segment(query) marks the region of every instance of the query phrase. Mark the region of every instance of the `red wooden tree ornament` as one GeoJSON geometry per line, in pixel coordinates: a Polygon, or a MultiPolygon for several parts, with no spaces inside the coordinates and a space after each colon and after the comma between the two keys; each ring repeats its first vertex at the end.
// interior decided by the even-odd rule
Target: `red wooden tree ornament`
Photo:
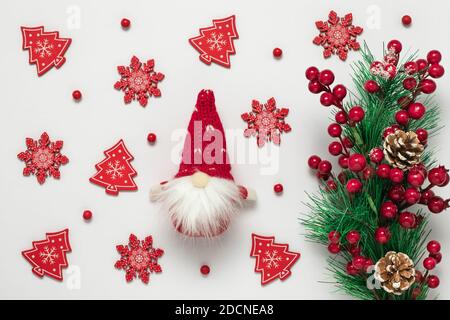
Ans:
{"type": "Polygon", "coordinates": [[[97,170],[96,174],[90,178],[90,181],[95,184],[105,187],[106,194],[114,195],[118,195],[119,191],[124,190],[137,190],[137,186],[132,178],[138,174],[131,165],[130,163],[134,158],[127,149],[122,139],[119,142],[109,149],[103,152],[106,156],[106,158],[95,166],[97,170]]]}
{"type": "Polygon", "coordinates": [[[32,242],[33,248],[22,252],[22,254],[27,261],[33,266],[32,270],[37,276],[42,277],[45,275],[49,276],[57,280],[61,281],[63,280],[62,269],[68,266],[66,253],[71,251],[68,235],[69,230],[66,229],[59,232],[51,233],[46,233],[46,240],[36,241],[32,242]]]}
{"type": "Polygon", "coordinates": [[[200,60],[209,65],[214,62],[227,68],[230,68],[230,55],[235,54],[235,50],[233,40],[239,38],[236,28],[234,15],[223,19],[213,20],[213,26],[200,29],[200,35],[189,39],[190,44],[198,51],[200,52],[200,60]]]}
{"type": "Polygon", "coordinates": [[[291,275],[290,267],[299,259],[300,255],[299,253],[292,252],[288,250],[288,245],[275,243],[275,237],[268,237],[252,234],[252,245],[251,256],[256,258],[255,272],[261,272],[261,284],[264,285],[278,278],[284,280],[291,275]]]}
{"type": "Polygon", "coordinates": [[[36,64],[38,76],[41,76],[54,66],[58,68],[62,66],[67,59],[63,56],[71,43],[71,38],[60,38],[58,32],[44,32],[44,26],[40,26],[38,27],[21,27],[23,39],[23,50],[29,50],[29,64],[36,64]]]}

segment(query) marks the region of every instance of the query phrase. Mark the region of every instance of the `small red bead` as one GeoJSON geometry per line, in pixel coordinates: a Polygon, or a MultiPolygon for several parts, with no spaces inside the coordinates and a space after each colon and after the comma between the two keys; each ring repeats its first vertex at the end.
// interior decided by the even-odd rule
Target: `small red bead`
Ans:
{"type": "Polygon", "coordinates": [[[343,145],[347,148],[352,148],[354,144],[353,143],[351,139],[347,137],[344,137],[343,140],[343,145]]]}
{"type": "Polygon", "coordinates": [[[366,158],[361,154],[356,153],[349,156],[348,163],[349,169],[354,172],[361,172],[367,165],[366,158]]]}
{"type": "Polygon", "coordinates": [[[306,69],[308,70],[305,71],[305,75],[307,79],[311,81],[314,80],[318,80],[319,72],[318,68],[313,66],[310,67],[306,69]]]}
{"type": "Polygon", "coordinates": [[[384,227],[380,227],[376,229],[375,234],[375,240],[381,244],[384,244],[388,242],[391,236],[391,234],[388,228],[384,227]]]}
{"type": "Polygon", "coordinates": [[[378,164],[379,163],[384,159],[384,154],[382,149],[377,147],[371,150],[369,154],[369,157],[371,161],[378,164]]]}
{"type": "Polygon", "coordinates": [[[148,142],[153,143],[155,143],[157,138],[156,136],[157,135],[153,133],[149,133],[147,137],[148,142]]]}
{"type": "Polygon", "coordinates": [[[277,58],[280,58],[282,55],[282,49],[278,48],[274,48],[273,51],[273,56],[277,58]]]}
{"type": "Polygon", "coordinates": [[[429,64],[439,63],[440,62],[442,57],[441,53],[437,50],[431,50],[427,55],[427,60],[429,64]]]}
{"type": "Polygon", "coordinates": [[[356,193],[360,191],[361,191],[362,187],[362,183],[357,179],[353,178],[347,181],[346,188],[349,193],[356,193]]]}
{"type": "Polygon", "coordinates": [[[72,96],[74,100],[78,101],[82,98],[82,94],[81,91],[77,90],[75,90],[72,92],[72,96]]]}
{"type": "Polygon", "coordinates": [[[399,202],[403,201],[404,197],[405,190],[403,186],[401,185],[395,185],[391,187],[388,193],[389,198],[393,201],[395,202],[399,202]]]}
{"type": "Polygon", "coordinates": [[[341,154],[343,149],[343,148],[340,142],[334,141],[330,143],[328,149],[330,154],[334,156],[337,156],[341,154]]]}
{"type": "Polygon", "coordinates": [[[440,252],[436,252],[438,253],[430,254],[430,258],[431,256],[434,260],[435,258],[436,263],[439,264],[441,262],[442,258],[442,253],[440,252]]]}
{"type": "Polygon", "coordinates": [[[359,255],[352,257],[352,263],[355,268],[359,270],[363,269],[365,264],[365,258],[359,255]]]}
{"type": "Polygon", "coordinates": [[[390,171],[389,176],[390,180],[395,183],[400,183],[402,182],[404,178],[404,174],[402,170],[398,168],[392,168],[390,171]]]}
{"type": "Polygon", "coordinates": [[[350,120],[351,120],[355,122],[359,122],[364,118],[365,114],[364,110],[362,107],[358,106],[353,106],[349,111],[348,115],[350,120]]]}
{"type": "Polygon", "coordinates": [[[429,200],[435,196],[434,192],[431,190],[427,190],[423,192],[422,193],[420,201],[421,204],[428,205],[429,200]]]}
{"type": "Polygon", "coordinates": [[[435,259],[431,257],[428,257],[424,259],[423,264],[424,268],[428,270],[431,270],[435,268],[436,264],[436,263],[435,259]]]}
{"type": "Polygon", "coordinates": [[[404,64],[404,68],[406,73],[411,75],[417,72],[418,71],[418,67],[416,62],[412,61],[409,61],[404,64]]]}
{"type": "Polygon", "coordinates": [[[339,84],[335,86],[332,91],[334,96],[337,100],[342,101],[345,97],[347,93],[347,90],[345,86],[341,84],[339,84]]]}
{"type": "Polygon", "coordinates": [[[416,133],[418,137],[418,139],[422,142],[427,141],[428,135],[428,134],[427,130],[426,130],[422,128],[418,128],[416,131],[416,133]]]}
{"type": "Polygon", "coordinates": [[[129,19],[124,18],[121,20],[121,24],[122,28],[126,29],[130,27],[131,23],[129,19]]]}
{"type": "Polygon", "coordinates": [[[365,83],[364,87],[366,91],[370,93],[374,93],[378,92],[380,88],[377,82],[373,80],[369,80],[365,83]]]}
{"type": "Polygon", "coordinates": [[[328,237],[328,241],[329,239],[330,243],[339,243],[340,237],[340,233],[336,231],[333,231],[329,232],[328,237]]]}
{"type": "Polygon", "coordinates": [[[328,126],[328,134],[332,137],[338,137],[340,136],[342,132],[342,128],[339,124],[335,123],[333,123],[328,126]]]}
{"type": "Polygon", "coordinates": [[[327,160],[323,160],[319,162],[318,169],[321,174],[329,174],[331,172],[332,168],[332,167],[331,163],[327,160]]]}
{"type": "Polygon", "coordinates": [[[429,210],[433,213],[441,213],[446,207],[445,201],[440,197],[436,196],[434,196],[429,200],[427,205],[429,210]]]}
{"type": "Polygon", "coordinates": [[[335,181],[330,179],[326,182],[327,186],[326,190],[329,191],[333,191],[337,190],[337,185],[335,181]]]}
{"type": "Polygon", "coordinates": [[[408,110],[408,114],[411,118],[416,120],[420,119],[424,116],[426,109],[424,105],[421,103],[417,102],[409,105],[408,110]]]}
{"type": "Polygon", "coordinates": [[[352,245],[348,248],[348,252],[353,256],[359,256],[361,253],[361,247],[357,245],[352,245]]]}
{"type": "Polygon", "coordinates": [[[206,276],[207,275],[210,273],[210,267],[207,265],[202,265],[200,269],[201,274],[206,276]]]}
{"type": "Polygon", "coordinates": [[[426,94],[430,94],[434,92],[435,91],[437,86],[435,82],[431,79],[422,79],[424,80],[420,81],[419,86],[422,92],[426,94]]]}
{"type": "Polygon", "coordinates": [[[444,186],[445,183],[448,178],[448,174],[447,169],[443,166],[439,166],[439,167],[431,169],[429,172],[428,177],[429,182],[434,185],[440,186],[444,186]]]}
{"type": "Polygon", "coordinates": [[[404,198],[406,202],[406,203],[411,205],[416,203],[420,201],[421,195],[421,193],[415,188],[407,188],[405,191],[404,198]]]}
{"type": "Polygon", "coordinates": [[[346,270],[349,275],[357,275],[359,272],[359,270],[355,268],[352,262],[351,261],[347,263],[346,270]]]}
{"type": "Polygon", "coordinates": [[[402,24],[406,26],[409,26],[411,24],[412,20],[411,16],[407,15],[404,15],[402,18],[402,24]]]}
{"type": "Polygon", "coordinates": [[[318,169],[319,165],[320,161],[321,163],[321,159],[320,157],[316,155],[312,155],[308,160],[308,166],[312,169],[318,169]]]}
{"type": "Polygon", "coordinates": [[[347,239],[348,243],[353,245],[354,244],[358,243],[361,237],[359,232],[356,230],[352,230],[348,232],[346,236],[346,241],[347,239]]]}
{"type": "Polygon", "coordinates": [[[386,201],[388,202],[384,202],[381,206],[380,212],[383,218],[392,219],[396,217],[398,210],[397,206],[392,202],[390,201],[386,201]]]}
{"type": "Polygon", "coordinates": [[[321,94],[320,98],[320,102],[322,105],[327,107],[332,105],[334,102],[334,98],[333,94],[328,92],[325,92],[321,94]]]}
{"type": "Polygon", "coordinates": [[[392,40],[388,42],[387,47],[389,50],[393,50],[394,52],[398,54],[399,53],[402,51],[402,45],[400,41],[396,40],[392,40]]]}
{"type": "Polygon", "coordinates": [[[308,85],[308,88],[311,93],[316,94],[317,94],[323,91],[324,88],[323,87],[318,80],[311,80],[308,85]]]}
{"type": "Polygon", "coordinates": [[[435,240],[432,240],[428,242],[427,247],[428,252],[432,254],[436,254],[436,253],[440,252],[441,248],[441,246],[439,242],[435,240]]]}
{"type": "Polygon", "coordinates": [[[282,192],[283,192],[283,185],[281,184],[275,184],[273,188],[274,192],[278,194],[282,192]]]}
{"type": "Polygon", "coordinates": [[[399,216],[399,223],[403,228],[407,229],[411,229],[416,227],[417,225],[416,216],[412,213],[408,212],[404,211],[406,212],[402,212],[399,216]]]}
{"type": "Polygon", "coordinates": [[[418,187],[422,186],[425,180],[425,178],[421,171],[417,170],[410,170],[407,177],[407,180],[410,185],[417,188],[418,187]]]}
{"type": "Polygon", "coordinates": [[[409,120],[409,115],[407,111],[403,110],[399,110],[395,115],[395,118],[398,124],[402,126],[406,126],[408,124],[409,120]]]}
{"type": "Polygon", "coordinates": [[[339,164],[343,169],[347,169],[348,167],[348,157],[346,155],[342,155],[338,158],[338,162],[339,164]]]}
{"type": "Polygon", "coordinates": [[[403,87],[407,90],[411,91],[416,88],[417,84],[417,80],[413,77],[408,77],[403,80],[403,87]]]}
{"type": "Polygon", "coordinates": [[[90,220],[92,217],[92,212],[89,210],[85,210],[83,213],[83,219],[88,220],[90,220]]]}
{"type": "Polygon", "coordinates": [[[440,281],[438,277],[434,275],[430,275],[427,280],[428,287],[432,289],[439,287],[440,281]]]}
{"type": "Polygon", "coordinates": [[[428,63],[427,60],[423,59],[419,59],[416,61],[417,69],[419,72],[423,71],[428,67],[428,63]]]}
{"type": "Polygon", "coordinates": [[[325,69],[319,73],[319,77],[318,79],[321,84],[325,86],[327,86],[331,85],[334,81],[335,77],[333,72],[331,70],[325,69]]]}
{"type": "Polygon", "coordinates": [[[443,76],[445,72],[445,70],[443,66],[437,63],[436,63],[429,66],[428,71],[429,75],[433,78],[439,78],[443,76]]]}
{"type": "Polygon", "coordinates": [[[337,123],[341,124],[345,124],[347,121],[347,116],[345,112],[343,111],[338,111],[335,115],[335,119],[337,123]]]}
{"type": "Polygon", "coordinates": [[[376,174],[381,178],[387,179],[390,177],[390,173],[391,169],[389,165],[385,164],[381,164],[377,167],[376,174]]]}
{"type": "Polygon", "coordinates": [[[340,246],[338,243],[330,243],[328,246],[328,251],[333,254],[336,254],[340,252],[341,251],[340,246]]]}

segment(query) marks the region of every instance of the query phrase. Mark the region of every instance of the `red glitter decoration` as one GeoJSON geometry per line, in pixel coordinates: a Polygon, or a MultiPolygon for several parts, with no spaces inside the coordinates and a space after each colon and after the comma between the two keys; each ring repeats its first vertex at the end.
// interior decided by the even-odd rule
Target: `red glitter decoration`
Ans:
{"type": "Polygon", "coordinates": [[[355,51],[360,49],[360,45],[355,38],[363,32],[363,28],[352,25],[353,18],[351,13],[346,14],[343,18],[340,18],[335,11],[330,11],[328,18],[328,21],[316,21],[316,26],[321,33],[313,39],[313,43],[324,47],[323,56],[328,59],[333,54],[337,54],[341,60],[345,61],[349,50],[353,50],[355,51]]]}
{"type": "Polygon", "coordinates": [[[281,133],[286,132],[286,133],[291,131],[291,126],[284,121],[289,112],[289,108],[277,108],[275,98],[270,98],[267,103],[263,104],[256,100],[252,100],[252,112],[241,114],[241,118],[248,123],[248,127],[244,132],[244,137],[257,136],[257,143],[260,148],[265,145],[266,141],[272,141],[275,145],[280,145],[280,137],[281,133]]]}
{"type": "Polygon", "coordinates": [[[59,169],[60,165],[68,163],[69,159],[60,152],[63,146],[63,141],[59,140],[55,142],[51,142],[47,133],[45,131],[37,142],[31,138],[26,138],[26,142],[27,150],[18,154],[19,159],[25,162],[26,165],[23,171],[23,176],[28,176],[32,174],[36,176],[37,180],[40,184],[43,184],[48,176],[52,176],[56,179],[60,179],[60,173],[59,169]]]}
{"type": "Polygon", "coordinates": [[[149,60],[145,63],[141,63],[139,59],[135,56],[133,56],[129,67],[123,66],[118,66],[117,69],[122,78],[114,84],[114,88],[124,92],[124,101],[126,104],[130,103],[134,100],[138,101],[143,108],[148,104],[148,98],[152,96],[157,97],[161,96],[161,92],[157,84],[164,79],[164,74],[154,71],[154,67],[155,63],[153,59],[149,60]]]}
{"type": "Polygon", "coordinates": [[[162,249],[156,248],[158,249],[153,248],[153,240],[152,236],[148,236],[142,241],[137,238],[134,234],[130,234],[128,245],[117,245],[116,248],[121,257],[115,264],[115,268],[126,270],[125,278],[128,283],[137,277],[140,278],[142,282],[147,284],[150,280],[150,272],[157,273],[162,272],[161,266],[158,263],[158,258],[162,256],[164,252],[162,249]]]}

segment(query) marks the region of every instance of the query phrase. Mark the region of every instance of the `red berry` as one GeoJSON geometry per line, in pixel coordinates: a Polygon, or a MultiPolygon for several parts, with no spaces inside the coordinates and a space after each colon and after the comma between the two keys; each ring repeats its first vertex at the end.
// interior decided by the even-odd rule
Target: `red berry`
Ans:
{"type": "Polygon", "coordinates": [[[312,67],[307,68],[305,74],[306,78],[311,81],[312,80],[318,80],[319,72],[318,68],[311,66],[312,67]]]}
{"type": "Polygon", "coordinates": [[[436,265],[436,261],[432,258],[430,257],[428,257],[424,259],[423,264],[424,268],[428,270],[430,270],[434,269],[436,265]]]}
{"type": "Polygon", "coordinates": [[[374,263],[373,263],[372,259],[368,258],[365,261],[364,267],[364,271],[367,272],[368,272],[368,271],[372,266],[373,268],[374,263]]]}
{"type": "Polygon", "coordinates": [[[359,270],[363,269],[365,264],[366,259],[363,257],[359,255],[352,257],[352,263],[355,268],[359,270]]]}
{"type": "Polygon", "coordinates": [[[283,185],[281,184],[275,184],[273,188],[275,193],[279,194],[279,193],[283,192],[283,185]]]}
{"type": "Polygon", "coordinates": [[[334,102],[334,97],[332,93],[327,92],[323,92],[320,97],[320,102],[322,105],[327,107],[333,104],[334,102]]]}
{"type": "Polygon", "coordinates": [[[340,246],[338,243],[330,243],[328,246],[328,251],[333,254],[336,254],[340,252],[341,251],[340,246]]]}
{"type": "Polygon", "coordinates": [[[339,124],[335,123],[333,123],[328,126],[328,134],[332,137],[338,137],[340,136],[342,132],[342,128],[339,124]]]}
{"type": "Polygon", "coordinates": [[[404,110],[400,110],[395,114],[395,118],[398,124],[402,126],[406,126],[408,124],[409,120],[409,116],[408,112],[404,110]]]}
{"type": "Polygon", "coordinates": [[[403,109],[405,109],[411,102],[411,98],[407,96],[404,96],[400,97],[397,101],[398,105],[403,109]]]}
{"type": "Polygon", "coordinates": [[[349,169],[354,172],[361,172],[367,165],[366,158],[361,154],[360,154],[357,153],[353,154],[349,157],[348,162],[349,169]]]}
{"type": "Polygon", "coordinates": [[[401,185],[395,185],[391,187],[388,193],[389,198],[393,201],[398,203],[399,202],[403,201],[404,197],[405,190],[403,186],[401,185]]]}
{"type": "Polygon", "coordinates": [[[413,188],[407,188],[405,191],[404,198],[406,202],[406,203],[411,205],[416,203],[419,202],[420,198],[421,198],[421,194],[417,189],[413,188]]]}
{"type": "Polygon", "coordinates": [[[404,174],[402,170],[398,168],[392,168],[390,171],[389,177],[392,182],[396,183],[400,183],[402,182],[404,178],[404,174]]]}
{"type": "Polygon", "coordinates": [[[353,245],[354,244],[358,243],[361,237],[359,232],[356,230],[352,230],[348,232],[346,236],[346,241],[347,239],[348,243],[353,245]]]}
{"type": "Polygon", "coordinates": [[[341,124],[345,124],[347,121],[347,116],[345,112],[343,111],[338,111],[335,115],[335,119],[337,123],[341,124]]]}
{"type": "Polygon", "coordinates": [[[206,276],[207,275],[210,273],[210,267],[207,265],[202,265],[200,269],[201,274],[206,276]]]}
{"type": "Polygon", "coordinates": [[[427,280],[427,284],[429,288],[433,289],[438,287],[440,283],[440,281],[438,277],[434,275],[430,275],[427,280]]]}
{"type": "Polygon", "coordinates": [[[350,120],[351,120],[354,122],[360,122],[364,117],[365,113],[362,107],[358,106],[353,106],[349,111],[348,115],[350,120]]]}
{"type": "Polygon", "coordinates": [[[424,105],[422,103],[416,102],[415,103],[411,103],[408,107],[408,113],[411,118],[417,120],[422,118],[425,113],[426,109],[424,105]]]}
{"type": "Polygon", "coordinates": [[[334,156],[337,156],[341,154],[343,149],[343,148],[340,142],[335,141],[330,143],[328,149],[330,154],[334,156]]]}
{"type": "Polygon", "coordinates": [[[153,143],[157,142],[156,141],[156,134],[152,133],[149,133],[147,137],[148,142],[153,143]]]}
{"type": "Polygon", "coordinates": [[[386,63],[383,69],[388,73],[389,77],[389,79],[393,79],[397,73],[396,66],[392,63],[386,63]]]}
{"type": "Polygon", "coordinates": [[[416,131],[416,133],[420,142],[424,142],[427,141],[428,135],[428,131],[422,128],[418,128],[416,131]]]}
{"type": "Polygon", "coordinates": [[[318,169],[321,174],[329,174],[331,172],[332,166],[330,162],[326,160],[321,160],[318,166],[318,169]]]}
{"type": "Polygon", "coordinates": [[[405,26],[409,26],[411,24],[412,20],[411,16],[407,15],[404,15],[402,18],[402,24],[405,26]]]}
{"type": "Polygon", "coordinates": [[[418,71],[422,72],[423,71],[428,67],[428,62],[424,59],[418,59],[416,62],[418,71]]]}
{"type": "Polygon", "coordinates": [[[418,71],[418,67],[416,62],[412,61],[409,61],[404,64],[404,66],[405,72],[410,75],[414,74],[418,71]]]}
{"type": "Polygon", "coordinates": [[[392,50],[393,51],[397,54],[401,52],[402,50],[402,45],[400,41],[396,40],[392,40],[388,42],[387,46],[388,50],[392,50]]]}
{"type": "Polygon", "coordinates": [[[439,63],[440,62],[442,57],[440,52],[437,50],[431,50],[427,55],[427,60],[429,64],[439,63]]]}
{"type": "Polygon", "coordinates": [[[440,197],[436,196],[434,196],[429,200],[427,205],[429,210],[433,213],[441,213],[446,207],[445,201],[440,197]]]}
{"type": "Polygon", "coordinates": [[[335,86],[332,91],[334,96],[337,100],[342,101],[345,97],[347,93],[347,90],[345,86],[341,84],[339,84],[335,86]]]}
{"type": "Polygon", "coordinates": [[[427,247],[428,252],[432,254],[436,254],[436,253],[440,252],[441,248],[441,246],[439,242],[435,240],[432,240],[428,242],[427,247]]]}
{"type": "Polygon", "coordinates": [[[392,219],[396,217],[398,210],[397,206],[392,202],[391,201],[387,201],[382,204],[380,210],[381,216],[387,219],[392,219]]]}
{"type": "Polygon", "coordinates": [[[353,178],[347,181],[346,188],[349,193],[355,193],[359,192],[362,188],[362,183],[357,179],[353,178]]]}
{"type": "Polygon", "coordinates": [[[410,170],[407,177],[407,180],[410,185],[414,187],[420,187],[424,183],[425,179],[424,175],[418,170],[410,170]]]}
{"type": "Polygon", "coordinates": [[[380,88],[377,82],[373,80],[369,80],[365,83],[364,87],[366,91],[370,93],[374,93],[378,91],[379,91],[380,88]]]}
{"type": "Polygon", "coordinates": [[[421,283],[423,282],[424,278],[422,272],[418,271],[420,270],[415,270],[415,282],[420,284],[421,283]]]}
{"type": "Polygon", "coordinates": [[[343,169],[347,169],[348,167],[348,157],[346,155],[342,155],[338,158],[338,162],[341,168],[342,167],[343,169]]]}
{"type": "Polygon", "coordinates": [[[345,184],[347,180],[347,176],[345,172],[343,171],[338,174],[338,179],[341,184],[345,184]]]}
{"type": "Polygon", "coordinates": [[[438,252],[434,254],[430,254],[430,258],[431,256],[436,262],[438,265],[441,261],[442,259],[442,253],[438,252]]]}
{"type": "Polygon", "coordinates": [[[439,78],[443,76],[445,72],[444,67],[441,65],[436,63],[429,66],[431,67],[428,68],[428,72],[431,77],[434,78],[439,78]]]}
{"type": "Polygon", "coordinates": [[[353,142],[349,139],[351,138],[345,137],[343,139],[343,145],[347,148],[352,148],[353,146],[353,142]]]}
{"type": "Polygon", "coordinates": [[[321,84],[325,86],[327,86],[331,85],[334,81],[335,77],[333,72],[331,70],[325,69],[319,73],[319,77],[318,79],[321,84]]]}
{"type": "Polygon", "coordinates": [[[443,166],[439,166],[439,167],[431,169],[429,172],[428,176],[428,180],[429,180],[431,184],[438,186],[443,186],[447,179],[448,175],[447,169],[443,166]]]}
{"type": "Polygon", "coordinates": [[[280,58],[282,54],[282,50],[279,48],[274,48],[273,51],[273,56],[277,58],[280,58]]]}
{"type": "Polygon", "coordinates": [[[359,256],[361,252],[361,247],[356,245],[351,245],[349,249],[348,248],[349,253],[353,256],[359,256]]]}
{"type": "Polygon", "coordinates": [[[339,243],[340,239],[340,233],[336,231],[333,231],[329,232],[328,237],[328,241],[329,239],[330,243],[339,243]]]}
{"type": "Polygon", "coordinates": [[[337,185],[335,181],[330,179],[326,183],[327,187],[326,188],[327,191],[333,191],[337,190],[337,185]]]}
{"type": "Polygon", "coordinates": [[[82,95],[81,91],[77,90],[76,90],[72,92],[72,96],[74,100],[78,101],[81,100],[82,96],[82,95]]]}
{"type": "Polygon", "coordinates": [[[386,227],[378,227],[375,232],[375,239],[378,243],[383,244],[387,243],[389,240],[391,236],[391,234],[388,228],[386,227]]]}
{"type": "Polygon", "coordinates": [[[383,133],[383,138],[385,138],[391,134],[394,134],[395,132],[395,130],[391,127],[389,127],[385,129],[383,133]]]}
{"type": "Polygon", "coordinates": [[[427,190],[423,192],[422,193],[420,201],[421,204],[427,205],[430,199],[435,195],[433,191],[431,190],[427,190]]]}
{"type": "Polygon", "coordinates": [[[407,90],[411,91],[415,88],[417,84],[417,80],[413,77],[408,77],[403,80],[403,87],[407,90]]]}
{"type": "Polygon", "coordinates": [[[375,170],[371,167],[370,166],[363,169],[362,173],[363,179],[368,180],[373,177],[375,170]]]}
{"type": "Polygon", "coordinates": [[[131,23],[129,19],[124,18],[121,20],[121,24],[122,28],[126,28],[125,29],[129,28],[131,23]]]}
{"type": "Polygon", "coordinates": [[[351,261],[347,263],[346,270],[349,275],[357,275],[359,272],[359,270],[354,267],[351,261]]]}
{"type": "Polygon", "coordinates": [[[90,220],[92,217],[92,212],[89,210],[85,210],[83,213],[83,219],[88,220],[90,220]]]}
{"type": "Polygon", "coordinates": [[[401,212],[399,216],[399,223],[403,228],[410,229],[415,228],[417,225],[416,218],[415,214],[408,212],[401,212]]]}
{"type": "Polygon", "coordinates": [[[320,157],[316,155],[312,155],[308,160],[308,166],[312,169],[318,169],[319,165],[320,161],[321,163],[321,159],[320,157]]]}
{"type": "Polygon", "coordinates": [[[383,150],[380,148],[376,147],[371,150],[369,154],[369,157],[371,161],[378,164],[379,163],[383,160],[384,156],[383,150]]]}
{"type": "Polygon", "coordinates": [[[426,94],[429,94],[433,93],[436,89],[436,83],[431,79],[423,79],[419,84],[419,86],[422,92],[426,94]]]}
{"type": "Polygon", "coordinates": [[[323,89],[323,86],[317,81],[319,80],[311,80],[308,85],[308,88],[311,93],[316,94],[320,93],[323,89]]]}
{"type": "Polygon", "coordinates": [[[388,179],[390,177],[390,173],[391,169],[389,165],[385,164],[380,164],[377,168],[376,174],[381,178],[388,179]]]}

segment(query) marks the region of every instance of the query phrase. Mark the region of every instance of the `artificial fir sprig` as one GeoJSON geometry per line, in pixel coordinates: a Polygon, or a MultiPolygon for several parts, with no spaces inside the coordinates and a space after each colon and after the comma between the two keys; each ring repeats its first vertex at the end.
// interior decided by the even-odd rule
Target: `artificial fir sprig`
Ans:
{"type": "Polygon", "coordinates": [[[337,286],[349,294],[362,299],[425,299],[430,289],[439,286],[439,278],[429,273],[441,259],[440,244],[435,240],[425,243],[430,231],[428,224],[428,215],[414,205],[426,205],[431,212],[438,213],[449,207],[450,200],[445,200],[435,195],[433,187],[446,185],[449,181],[447,170],[442,166],[437,167],[426,142],[439,128],[438,108],[429,97],[422,99],[423,95],[429,95],[435,91],[436,85],[432,78],[440,78],[445,72],[440,64],[441,56],[437,50],[430,51],[425,59],[415,60],[415,53],[399,63],[399,55],[403,47],[399,41],[393,39],[388,44],[382,61],[377,62],[365,43],[362,52],[362,59],[353,65],[353,79],[356,90],[347,103],[342,102],[347,95],[347,88],[340,84],[331,87],[334,81],[334,73],[329,70],[320,71],[314,67],[307,68],[308,89],[313,93],[320,94],[320,103],[325,106],[334,106],[334,122],[328,128],[328,134],[337,140],[330,143],[328,150],[331,155],[338,157],[340,173],[332,172],[332,163],[315,155],[309,158],[308,165],[315,170],[322,186],[318,194],[310,196],[310,213],[301,220],[308,232],[306,236],[309,240],[326,245],[332,255],[329,259],[329,269],[334,276],[337,286]],[[420,266],[422,260],[424,271],[420,266]]]}

